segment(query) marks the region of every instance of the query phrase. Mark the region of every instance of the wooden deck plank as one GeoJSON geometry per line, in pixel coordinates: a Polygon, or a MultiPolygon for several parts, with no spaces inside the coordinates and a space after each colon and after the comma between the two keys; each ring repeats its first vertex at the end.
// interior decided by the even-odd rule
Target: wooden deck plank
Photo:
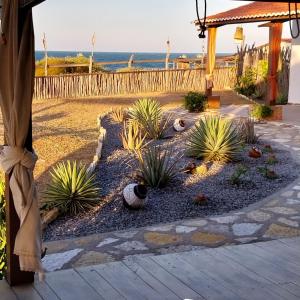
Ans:
{"type": "Polygon", "coordinates": [[[54,290],[58,297],[63,300],[75,300],[73,299],[80,300],[99,300],[100,296],[83,278],[79,276],[79,274],[72,269],[66,270],[50,273],[48,273],[46,279],[46,283],[50,286],[52,290],[54,290]]]}
{"type": "MultiPolygon", "coordinates": [[[[221,248],[216,248],[218,249],[210,249],[210,250],[206,252],[211,255],[215,253],[222,261],[226,262],[227,265],[229,265],[234,268],[237,269],[238,272],[242,273],[246,273],[247,277],[251,278],[250,281],[252,281],[252,287],[256,289],[258,287],[262,288],[263,290],[272,295],[271,299],[295,299],[295,297],[288,292],[287,292],[285,288],[284,288],[279,285],[275,284],[270,280],[262,276],[261,275],[260,273],[256,273],[251,270],[228,257],[219,249],[221,248]]],[[[269,299],[270,297],[266,298],[264,299],[269,299]]]]}
{"type": "Polygon", "coordinates": [[[178,256],[173,255],[175,254],[169,254],[171,255],[166,255],[154,257],[151,258],[165,269],[199,294],[205,299],[218,299],[222,300],[229,299],[227,300],[242,299],[238,295],[227,289],[218,282],[205,274],[201,270],[201,268],[196,268],[183,260],[178,256]]]}
{"type": "MultiPolygon", "coordinates": [[[[294,280],[294,275],[289,272],[286,272],[278,267],[270,263],[265,261],[262,259],[251,253],[247,253],[246,248],[239,248],[237,252],[237,250],[230,246],[231,247],[226,247],[218,249],[234,260],[245,266],[249,269],[256,273],[258,273],[268,279],[277,284],[281,284],[291,282],[290,280],[294,280]]],[[[271,250],[270,253],[271,256],[271,250]]]]}
{"type": "Polygon", "coordinates": [[[34,283],[34,288],[42,298],[42,299],[49,300],[59,300],[59,299],[52,289],[48,286],[46,282],[39,282],[37,278],[34,283]]]}
{"type": "Polygon", "coordinates": [[[94,288],[100,296],[102,297],[98,299],[108,299],[113,300],[126,299],[115,289],[103,278],[95,271],[93,267],[82,267],[75,270],[81,275],[79,276],[81,276],[94,288]]]}
{"type": "Polygon", "coordinates": [[[18,300],[43,300],[43,299],[37,292],[33,287],[33,285],[25,285],[21,286],[17,286],[12,288],[17,297],[18,300]]]}
{"type": "Polygon", "coordinates": [[[158,294],[162,295],[164,299],[169,300],[181,299],[168,288],[159,281],[154,277],[138,264],[136,262],[130,261],[124,261],[123,263],[135,273],[143,280],[149,284],[152,288],[158,292],[158,294]]]}
{"type": "Polygon", "coordinates": [[[281,282],[277,282],[280,283],[292,282],[296,283],[300,281],[300,277],[295,270],[291,270],[290,268],[285,265],[287,265],[286,261],[282,260],[280,262],[280,256],[274,255],[273,254],[269,248],[268,255],[264,254],[262,249],[258,247],[255,250],[253,245],[249,244],[247,245],[241,245],[239,249],[236,249],[232,250],[236,253],[237,252],[243,255],[248,255],[249,257],[253,257],[253,261],[254,260],[259,264],[264,264],[268,270],[271,270],[271,265],[273,271],[278,273],[282,278],[281,282]]]}
{"type": "Polygon", "coordinates": [[[15,294],[10,287],[6,281],[7,280],[1,280],[0,283],[0,291],[1,299],[10,300],[17,300],[17,298],[15,294]]]}
{"type": "Polygon", "coordinates": [[[231,260],[225,260],[219,255],[217,251],[211,252],[211,248],[207,251],[197,251],[190,253],[184,253],[180,255],[184,260],[198,268],[209,276],[213,278],[218,282],[219,282],[227,288],[236,293],[243,299],[256,300],[274,299],[281,300],[280,296],[277,297],[272,293],[266,290],[253,273],[249,275],[250,271],[244,268],[239,268],[234,265],[231,260]]]}
{"type": "Polygon", "coordinates": [[[288,270],[296,275],[297,276],[294,277],[299,278],[298,282],[300,282],[300,271],[300,267],[298,259],[300,258],[290,252],[289,249],[285,249],[279,245],[275,244],[272,250],[272,255],[270,255],[270,249],[262,244],[261,245],[257,245],[253,244],[248,249],[248,251],[252,251],[252,253],[261,257],[265,260],[270,262],[276,265],[281,268],[288,270]],[[282,254],[284,255],[279,255],[282,254]]]}
{"type": "Polygon", "coordinates": [[[160,295],[146,283],[136,274],[126,267],[123,263],[119,262],[115,262],[107,264],[95,266],[94,269],[100,275],[104,278],[122,295],[127,299],[159,299],[160,295]]]}
{"type": "Polygon", "coordinates": [[[145,269],[149,273],[158,280],[164,285],[174,292],[179,298],[184,299],[201,299],[200,295],[186,285],[157,264],[157,263],[152,262],[154,261],[149,258],[137,258],[136,261],[139,265],[145,269]]]}

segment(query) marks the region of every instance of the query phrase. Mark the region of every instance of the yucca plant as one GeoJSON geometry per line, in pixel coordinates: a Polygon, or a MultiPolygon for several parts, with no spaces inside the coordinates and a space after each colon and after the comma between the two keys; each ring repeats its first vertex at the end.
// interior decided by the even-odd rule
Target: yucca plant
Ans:
{"type": "Polygon", "coordinates": [[[116,107],[118,108],[112,108],[110,114],[112,120],[117,123],[123,123],[121,122],[125,121],[126,117],[126,111],[125,109],[121,107],[116,107]]]}
{"type": "Polygon", "coordinates": [[[251,118],[245,118],[247,119],[243,119],[238,122],[237,128],[239,131],[241,136],[245,143],[250,144],[254,144],[258,142],[259,137],[255,132],[255,121],[251,118]]]}
{"type": "Polygon", "coordinates": [[[131,151],[139,150],[143,147],[146,136],[142,136],[142,133],[140,129],[139,124],[137,121],[133,120],[129,120],[126,122],[124,122],[122,134],[121,132],[121,138],[124,149],[131,151]]]}
{"type": "Polygon", "coordinates": [[[99,203],[99,198],[100,190],[98,187],[95,174],[88,171],[84,165],[68,161],[66,163],[62,162],[55,166],[50,173],[52,178],[51,183],[47,185],[47,189],[44,193],[45,201],[48,207],[51,208],[57,207],[61,213],[67,213],[74,215],[80,212],[83,212],[91,208],[99,203]]]}
{"type": "Polygon", "coordinates": [[[235,158],[241,149],[241,138],[238,131],[230,120],[216,116],[203,117],[191,132],[190,136],[188,137],[187,148],[187,155],[193,157],[204,159],[210,161],[229,161],[235,158]]]}
{"type": "Polygon", "coordinates": [[[171,119],[171,115],[169,115],[164,119],[162,107],[158,100],[145,98],[137,101],[136,102],[133,107],[129,112],[129,117],[132,119],[137,121],[144,131],[148,138],[153,139],[159,139],[163,137],[165,132],[168,128],[171,119]]]}
{"type": "Polygon", "coordinates": [[[139,166],[139,172],[144,180],[144,183],[152,187],[156,188],[160,188],[165,186],[175,177],[176,173],[176,166],[177,160],[172,158],[172,152],[170,149],[164,150],[157,146],[148,146],[143,152],[139,151],[136,152],[138,158],[139,166]]]}

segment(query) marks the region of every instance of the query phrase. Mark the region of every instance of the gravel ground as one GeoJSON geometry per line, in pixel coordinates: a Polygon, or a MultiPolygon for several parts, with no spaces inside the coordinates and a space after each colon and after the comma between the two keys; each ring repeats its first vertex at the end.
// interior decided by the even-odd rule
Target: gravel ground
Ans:
{"type": "MultiPolygon", "coordinates": [[[[221,214],[234,210],[238,210],[260,200],[282,188],[298,177],[298,166],[293,160],[290,153],[271,144],[278,160],[278,164],[271,166],[280,177],[275,180],[266,179],[258,172],[257,168],[265,165],[268,155],[264,154],[262,158],[254,159],[248,157],[248,151],[253,146],[247,146],[240,156],[240,162],[224,164],[215,163],[210,166],[209,171],[205,176],[189,175],[182,172],[178,172],[174,182],[164,189],[149,189],[148,201],[144,209],[137,211],[132,211],[124,208],[122,201],[122,190],[129,183],[133,182],[132,176],[136,162],[133,156],[126,151],[122,149],[119,134],[122,127],[118,124],[114,124],[107,117],[102,125],[107,128],[108,135],[103,151],[103,159],[97,169],[97,174],[103,197],[100,206],[89,212],[73,217],[65,216],[61,217],[48,227],[45,233],[45,240],[53,240],[96,233],[140,227],[161,223],[172,222],[177,220],[221,214]],[[239,163],[246,165],[249,170],[239,186],[233,186],[228,180],[239,163]],[[198,193],[204,193],[209,199],[206,205],[196,205],[193,200],[198,193]]],[[[173,147],[175,155],[183,155],[178,162],[177,167],[179,171],[191,161],[200,162],[184,156],[185,146],[185,141],[187,133],[173,134],[173,138],[157,142],[163,147],[173,147]]],[[[260,140],[258,147],[263,148],[265,144],[270,144],[268,141],[260,140]]]]}

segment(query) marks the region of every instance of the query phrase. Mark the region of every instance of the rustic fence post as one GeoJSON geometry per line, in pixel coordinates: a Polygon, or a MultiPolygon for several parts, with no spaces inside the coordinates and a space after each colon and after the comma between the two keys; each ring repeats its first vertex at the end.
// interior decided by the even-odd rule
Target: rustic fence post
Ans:
{"type": "Polygon", "coordinates": [[[134,56],[134,54],[132,54],[129,59],[128,64],[128,69],[131,69],[133,64],[134,56]]]}
{"type": "Polygon", "coordinates": [[[43,43],[44,53],[45,53],[44,56],[44,62],[45,60],[44,69],[44,76],[48,76],[48,61],[47,46],[46,34],[44,32],[42,42],[43,43]]]}

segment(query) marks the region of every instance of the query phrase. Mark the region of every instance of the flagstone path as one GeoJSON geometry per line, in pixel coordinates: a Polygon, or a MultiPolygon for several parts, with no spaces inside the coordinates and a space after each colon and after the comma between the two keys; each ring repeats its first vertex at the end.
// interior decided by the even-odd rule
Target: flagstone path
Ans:
{"type": "MultiPolygon", "coordinates": [[[[300,236],[300,178],[285,188],[261,201],[242,210],[219,216],[180,221],[169,224],[161,224],[154,226],[123,231],[99,234],[62,241],[47,242],[48,253],[43,262],[48,271],[91,265],[123,260],[127,261],[137,256],[147,256],[187,251],[229,245],[250,243],[275,239],[300,236]]],[[[300,126],[291,125],[280,123],[269,123],[256,125],[257,134],[263,134],[262,138],[276,143],[280,146],[290,150],[296,161],[300,163],[300,126]]]]}

